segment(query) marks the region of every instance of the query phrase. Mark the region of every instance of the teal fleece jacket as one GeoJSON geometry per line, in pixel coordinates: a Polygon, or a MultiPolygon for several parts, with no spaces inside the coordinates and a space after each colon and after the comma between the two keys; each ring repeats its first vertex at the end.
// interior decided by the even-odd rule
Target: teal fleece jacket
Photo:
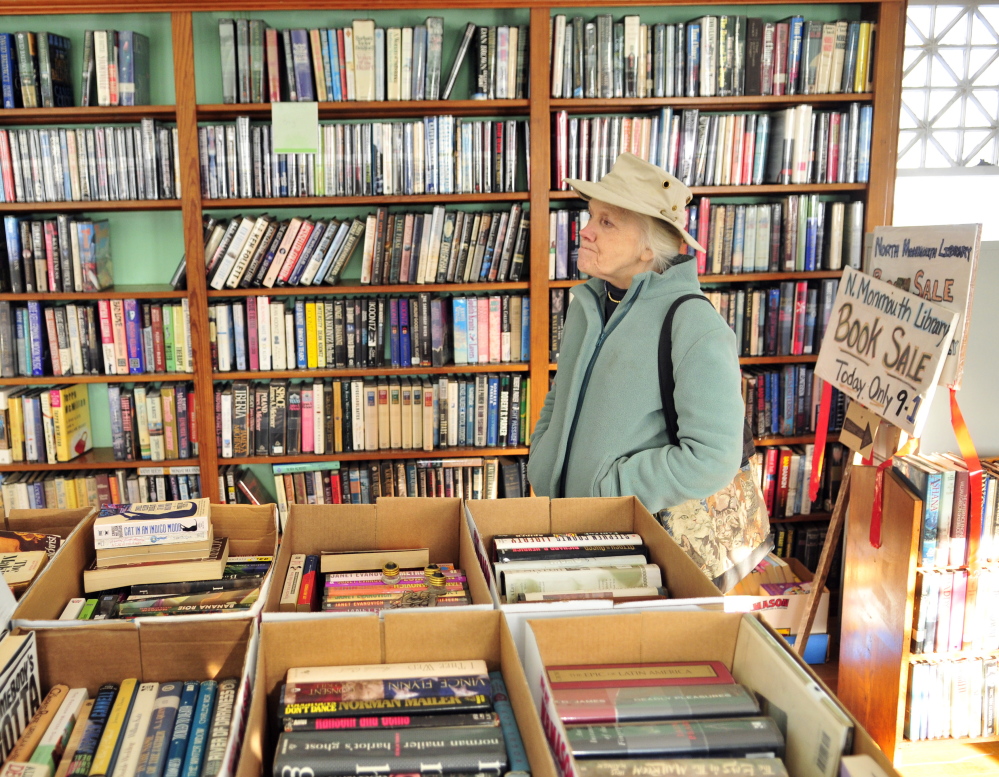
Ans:
{"type": "Polygon", "coordinates": [[[683,294],[700,291],[694,261],[685,261],[659,274],[652,271],[636,275],[624,298],[605,323],[603,311],[605,298],[604,281],[595,278],[574,289],[574,297],[566,313],[557,374],[532,436],[528,472],[530,482],[537,494],[553,497],[637,496],[652,513],[694,498],[704,498],[728,484],[738,471],[741,463],[744,408],[741,393],[741,380],[734,332],[709,303],[690,299],[679,306],[673,322],[672,355],[676,387],[674,393],[680,440],[670,440],[664,421],[657,369],[658,340],[664,318],[672,302],[683,294]]]}

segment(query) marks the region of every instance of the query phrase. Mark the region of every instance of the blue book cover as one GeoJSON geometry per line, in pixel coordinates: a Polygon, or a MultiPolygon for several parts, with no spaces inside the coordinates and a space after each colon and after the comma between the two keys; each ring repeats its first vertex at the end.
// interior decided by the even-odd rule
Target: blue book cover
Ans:
{"type": "Polygon", "coordinates": [[[390,365],[393,367],[401,367],[400,317],[399,298],[392,298],[389,302],[389,322],[390,344],[390,365]]]}
{"type": "Polygon", "coordinates": [[[119,104],[131,106],[135,105],[134,81],[133,30],[120,30],[118,34],[118,70],[119,104]]]}
{"type": "Polygon", "coordinates": [[[872,106],[867,105],[860,108],[857,168],[856,182],[861,183],[867,183],[869,179],[870,168],[872,124],[873,110],[872,106]]]}
{"type": "Polygon", "coordinates": [[[305,270],[311,259],[329,224],[329,221],[317,220],[313,229],[302,251],[297,260],[294,268],[286,284],[292,286],[298,285],[305,270]]]}
{"type": "Polygon", "coordinates": [[[328,248],[317,273],[316,274],[312,285],[321,285],[324,283],[328,273],[347,236],[352,222],[348,219],[344,219],[340,224],[335,235],[328,248]]]}
{"type": "MultiPolygon", "coordinates": [[[[736,207],[733,234],[732,259],[732,273],[739,273],[743,271],[745,232],[746,206],[740,205],[736,207]]],[[[696,230],[691,233],[696,235],[696,230]]]]}
{"type": "Polygon", "coordinates": [[[236,369],[241,371],[247,369],[247,347],[244,303],[237,302],[232,305],[232,319],[231,340],[235,349],[235,361],[236,369]]]}
{"type": "Polygon", "coordinates": [[[797,395],[795,365],[785,365],[782,369],[782,409],[780,415],[780,428],[782,436],[790,436],[794,435],[795,403],[797,395]]]}
{"type": "Polygon", "coordinates": [[[435,449],[440,447],[440,409],[441,399],[438,388],[438,383],[433,383],[429,389],[432,396],[432,405],[431,407],[433,422],[432,447],[435,449]]]}
{"type": "Polygon", "coordinates": [[[475,386],[474,381],[468,380],[464,385],[464,389],[466,409],[465,427],[464,432],[467,446],[474,446],[475,406],[475,386]]]}
{"type": "Polygon", "coordinates": [[[295,343],[296,362],[298,369],[307,369],[306,335],[305,312],[305,302],[301,299],[296,299],[294,307],[295,343]]]}
{"type": "Polygon", "coordinates": [[[700,37],[700,23],[689,23],[687,27],[686,46],[686,97],[698,97],[700,93],[699,89],[700,79],[700,56],[701,52],[700,37]]]}
{"type": "Polygon", "coordinates": [[[141,374],[145,372],[145,367],[142,343],[142,329],[141,312],[137,301],[133,299],[126,299],[123,304],[125,317],[125,329],[129,374],[141,374]]]}
{"type": "MultiPolygon", "coordinates": [[[[22,252],[20,237],[20,220],[15,216],[9,215],[4,217],[4,226],[7,248],[7,252],[11,283],[11,290],[15,293],[21,293],[25,291],[23,275],[21,270],[22,252]]],[[[12,201],[13,195],[6,199],[12,201]]]]}
{"type": "Polygon", "coordinates": [[[468,363],[468,345],[467,299],[463,297],[454,297],[452,301],[453,317],[453,356],[455,365],[464,365],[468,363]]]}
{"type": "Polygon", "coordinates": [[[335,101],[341,101],[344,99],[342,93],[339,60],[339,47],[336,28],[331,28],[326,31],[328,36],[332,74],[331,73],[332,87],[332,95],[331,99],[335,101]]]}
{"type": "Polygon", "coordinates": [[[217,690],[217,682],[213,680],[206,680],[201,682],[197,701],[189,735],[183,764],[181,768],[180,777],[199,777],[201,766],[205,751],[217,690]]]}
{"type": "MultiPolygon", "coordinates": [[[[13,33],[0,33],[0,88],[2,88],[2,105],[4,109],[12,109],[18,107],[19,99],[19,87],[16,68],[16,46],[13,33]]],[[[7,199],[12,201],[13,197],[7,199]]]]}
{"type": "Polygon", "coordinates": [[[507,754],[511,771],[529,774],[531,769],[517,723],[502,673],[498,671],[491,671],[489,675],[492,691],[492,700],[494,708],[500,720],[503,736],[504,744],[507,754]]]}
{"type": "Polygon", "coordinates": [[[332,67],[330,56],[330,50],[329,41],[326,30],[320,29],[319,35],[324,74],[324,78],[326,90],[326,96],[328,101],[333,100],[332,67]]]}
{"type": "Polygon", "coordinates": [[[294,71],[294,79],[297,96],[297,100],[303,102],[315,102],[315,92],[313,82],[308,31],[304,29],[290,29],[290,38],[292,45],[292,56],[294,71]]]}
{"type": "Polygon", "coordinates": [[[141,750],[141,754],[135,773],[136,777],[161,777],[167,762],[168,751],[182,694],[184,684],[179,682],[165,682],[160,685],[153,707],[153,711],[141,750]]]}
{"type": "Polygon", "coordinates": [[[500,381],[498,375],[489,374],[488,378],[487,407],[487,446],[494,446],[498,445],[499,430],[499,387],[500,381]]]}
{"type": "Polygon", "coordinates": [[[819,219],[818,208],[824,207],[824,203],[819,202],[817,195],[803,199],[800,207],[807,205],[808,211],[806,220],[804,270],[808,272],[816,271],[817,267],[818,252],[820,247],[818,245],[818,229],[819,219]]]}
{"type": "Polygon", "coordinates": [[[467,444],[466,439],[466,428],[468,407],[467,403],[466,382],[458,379],[458,410],[457,443],[458,447],[463,447],[467,444]]]}
{"type": "Polygon", "coordinates": [[[279,193],[279,197],[288,197],[288,181],[287,158],[285,154],[276,154],[277,158],[279,193]]]}
{"type": "Polygon", "coordinates": [[[932,471],[906,456],[897,456],[892,459],[895,470],[907,481],[923,502],[923,512],[921,532],[921,547],[920,564],[924,566],[934,566],[936,559],[937,540],[943,473],[932,471]]]}
{"type": "Polygon", "coordinates": [[[780,429],[779,422],[780,403],[779,380],[779,373],[770,371],[767,375],[767,401],[770,412],[770,433],[774,435],[778,434],[780,429]]]}
{"type": "Polygon", "coordinates": [[[15,332],[16,354],[16,374],[26,376],[31,374],[29,347],[27,347],[28,315],[26,309],[15,309],[15,332]]]}
{"type": "Polygon", "coordinates": [[[405,367],[412,366],[413,362],[412,357],[410,327],[410,321],[409,300],[403,298],[399,303],[399,348],[400,362],[399,366],[405,367]]]}
{"type": "Polygon", "coordinates": [[[758,114],[757,119],[755,146],[752,179],[752,184],[757,185],[762,184],[764,179],[767,155],[770,133],[770,116],[767,114],[758,114]]]}
{"type": "Polygon", "coordinates": [[[44,376],[44,326],[41,305],[38,301],[29,301],[27,304],[29,320],[29,335],[31,370],[31,376],[44,376]]]}
{"type": "Polygon", "coordinates": [[[531,339],[530,322],[531,318],[530,313],[530,297],[524,296],[522,300],[521,327],[521,356],[520,361],[527,362],[530,357],[530,345],[531,339]]]}
{"type": "Polygon", "coordinates": [[[803,93],[803,89],[800,83],[801,59],[803,40],[804,18],[796,15],[788,18],[789,26],[789,33],[787,57],[787,94],[791,95],[803,93]]]}

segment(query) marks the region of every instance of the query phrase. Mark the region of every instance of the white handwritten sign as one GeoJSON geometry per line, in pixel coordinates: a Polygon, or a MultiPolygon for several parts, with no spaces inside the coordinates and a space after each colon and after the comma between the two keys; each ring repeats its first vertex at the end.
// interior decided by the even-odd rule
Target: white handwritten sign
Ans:
{"type": "Polygon", "coordinates": [[[919,436],[928,414],[929,407],[958,318],[958,313],[850,268],[846,268],[838,289],[815,368],[815,373],[858,402],[913,436],[919,436]]]}
{"type": "Polygon", "coordinates": [[[959,321],[940,378],[940,384],[960,389],[971,314],[974,284],[980,247],[982,226],[978,224],[961,225],[898,227],[878,227],[874,229],[866,270],[871,275],[959,313],[959,321]]]}

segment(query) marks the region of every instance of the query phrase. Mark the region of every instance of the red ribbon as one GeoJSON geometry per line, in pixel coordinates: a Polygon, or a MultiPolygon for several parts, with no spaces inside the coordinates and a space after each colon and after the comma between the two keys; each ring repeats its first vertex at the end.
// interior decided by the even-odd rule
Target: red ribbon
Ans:
{"type": "Polygon", "coordinates": [[[977,452],[957,401],[955,388],[951,387],[949,391],[950,395],[951,423],[962,455],[969,473],[969,535],[968,539],[969,555],[969,567],[975,567],[982,529],[982,468],[977,452]]]}
{"type": "Polygon", "coordinates": [[[823,380],[818,419],[817,419],[813,459],[809,487],[809,497],[812,503],[817,501],[821,475],[823,468],[832,394],[832,387],[830,383],[823,380]]]}
{"type": "MultiPolygon", "coordinates": [[[[888,457],[885,461],[878,465],[875,477],[875,487],[869,538],[870,544],[875,548],[881,548],[882,512],[884,471],[892,464],[892,457],[888,457]]],[[[894,455],[906,455],[915,451],[918,444],[918,438],[910,438],[894,455]]]]}

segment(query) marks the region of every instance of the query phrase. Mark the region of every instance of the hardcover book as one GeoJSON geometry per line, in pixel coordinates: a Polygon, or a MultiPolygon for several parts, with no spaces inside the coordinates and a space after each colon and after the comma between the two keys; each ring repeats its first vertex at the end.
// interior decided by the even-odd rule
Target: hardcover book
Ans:
{"type": "Polygon", "coordinates": [[[554,690],[571,689],[614,688],[649,686],[661,686],[721,684],[734,684],[734,679],[725,665],[717,661],[694,662],[675,662],[598,665],[569,665],[548,667],[548,678],[554,690]]]}
{"type": "Polygon", "coordinates": [[[560,718],[566,723],[604,723],[664,720],[679,718],[696,718],[750,716],[760,714],[759,705],[754,695],[743,686],[736,684],[698,685],[576,689],[561,689],[553,692],[554,702],[560,718]]]}

